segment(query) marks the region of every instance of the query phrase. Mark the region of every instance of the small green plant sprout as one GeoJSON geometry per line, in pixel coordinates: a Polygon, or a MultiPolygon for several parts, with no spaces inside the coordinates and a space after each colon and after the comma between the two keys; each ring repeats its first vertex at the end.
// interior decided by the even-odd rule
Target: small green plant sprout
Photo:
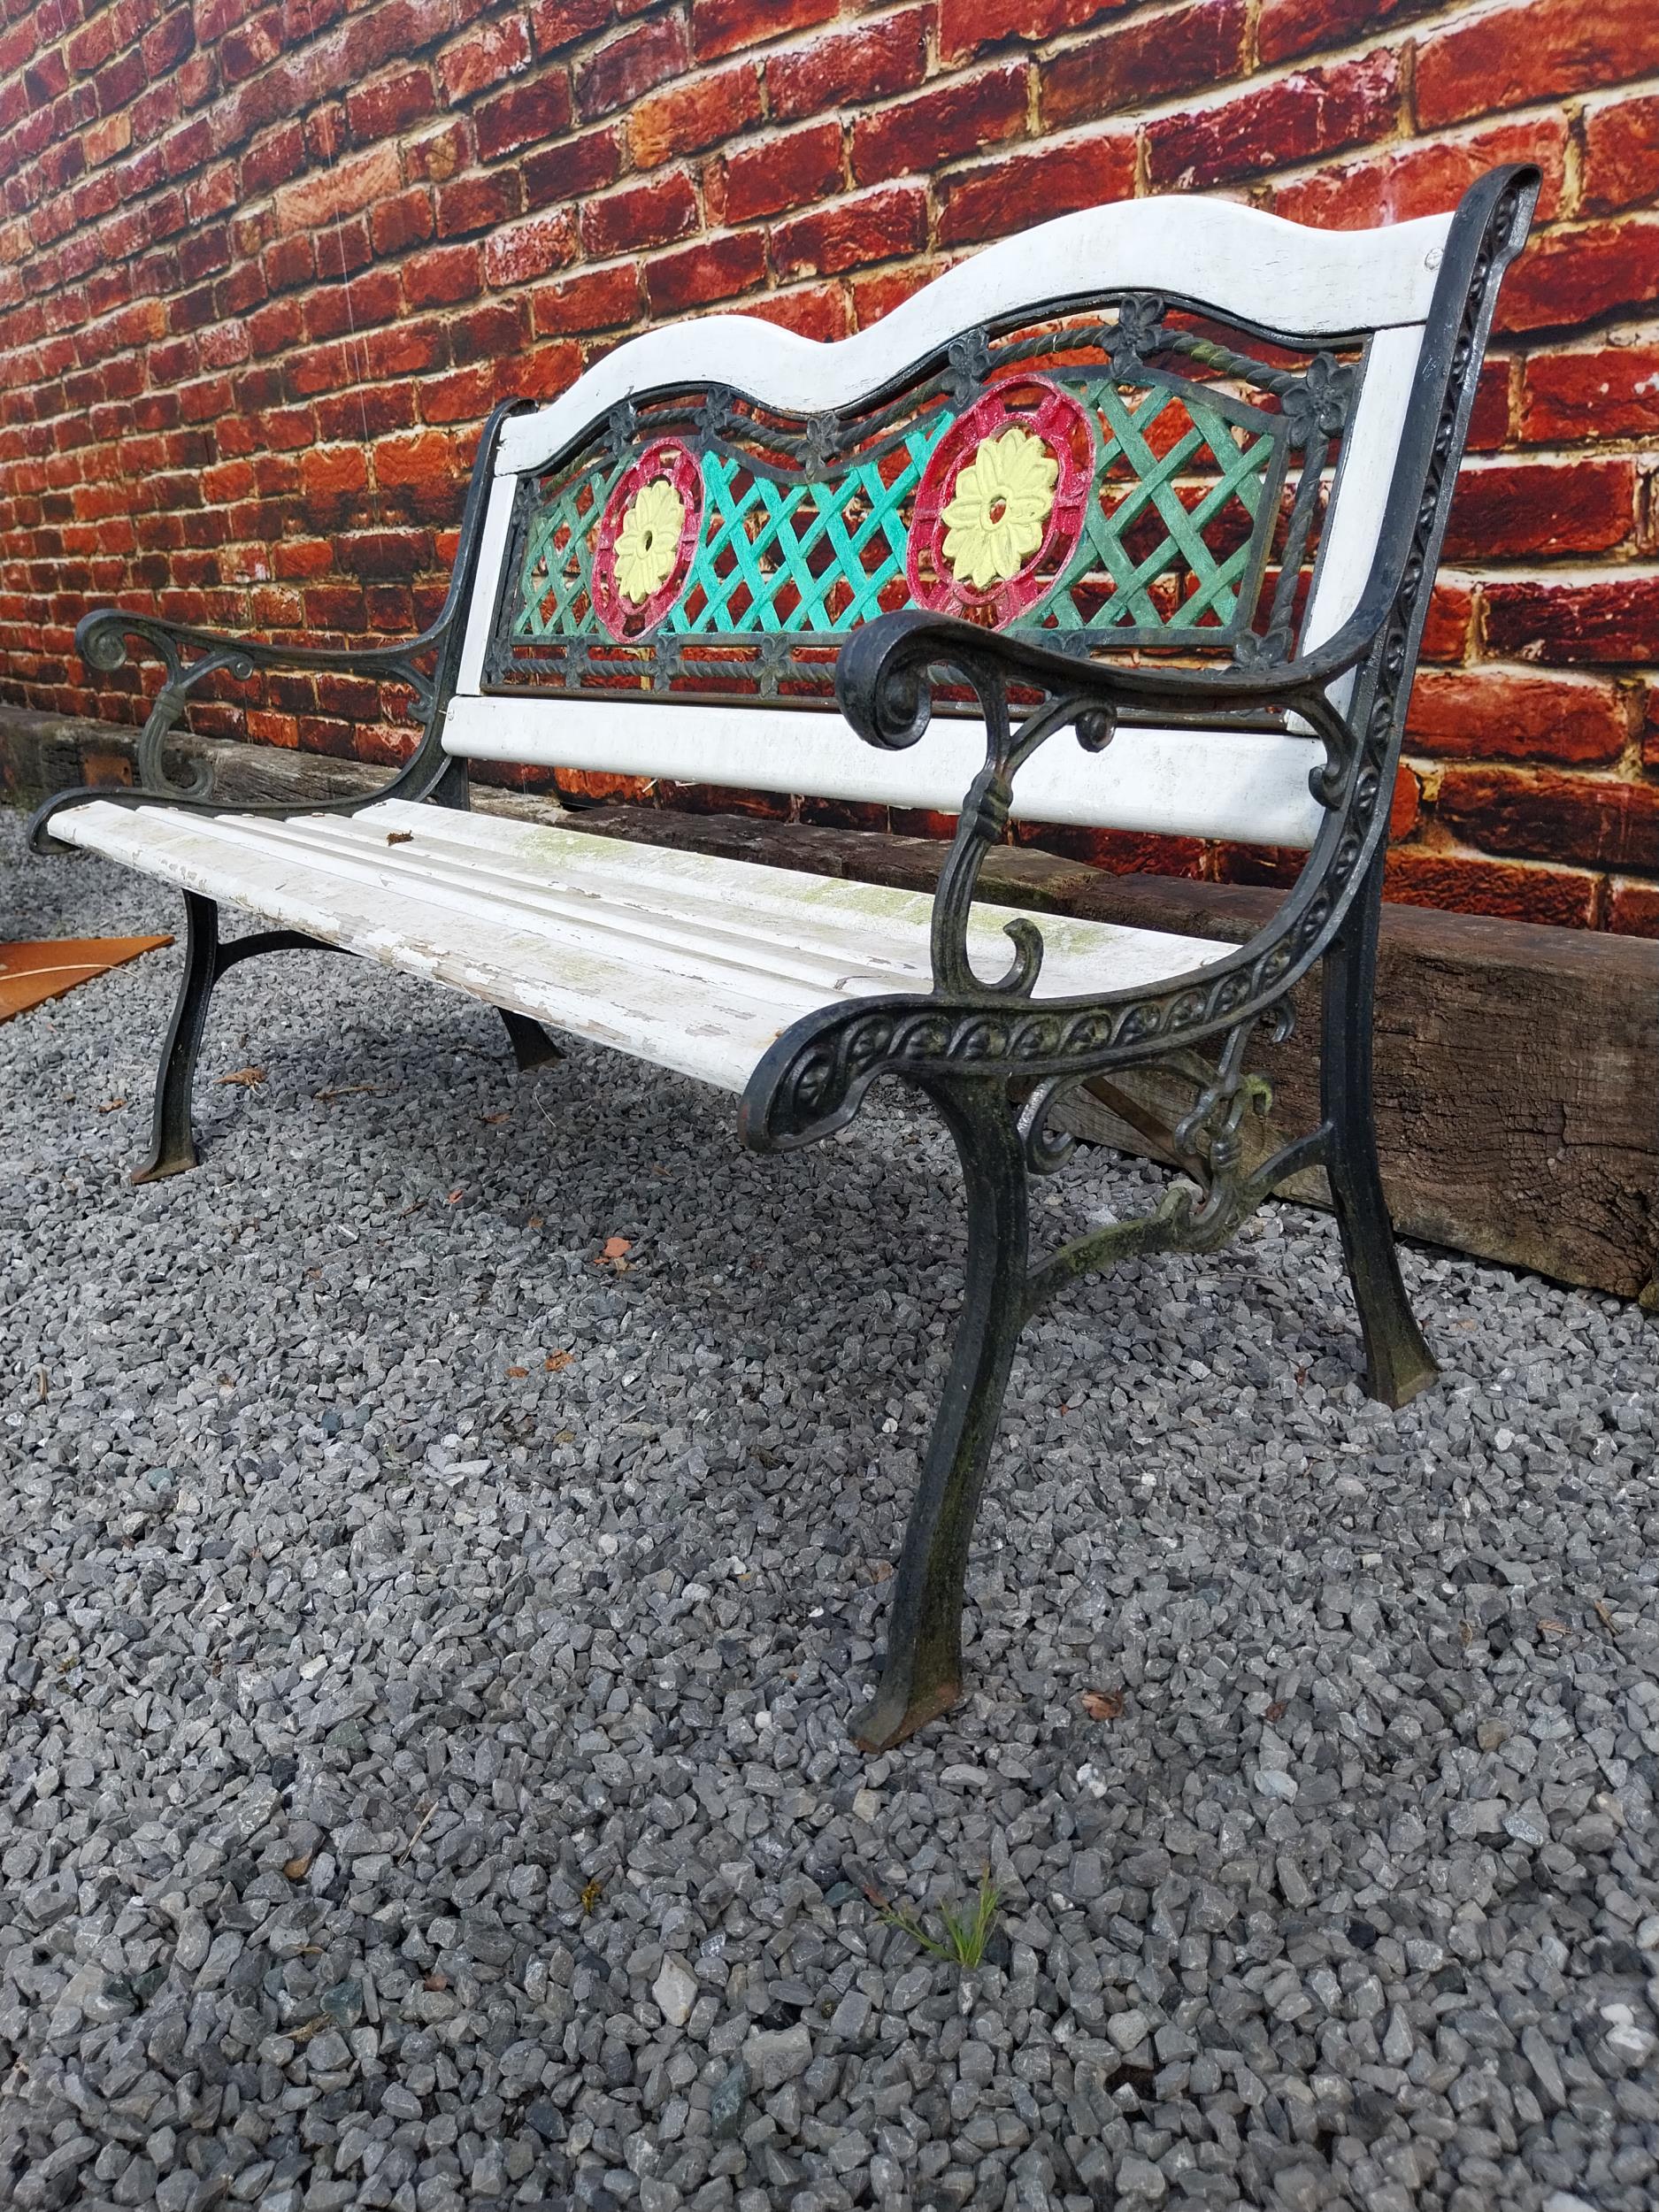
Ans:
{"type": "Polygon", "coordinates": [[[956,1908],[941,1904],[937,1914],[941,1934],[933,1934],[915,1914],[871,1893],[884,1921],[910,1937],[923,1950],[967,1973],[977,1970],[983,1962],[985,1950],[996,1924],[1001,1907],[1000,1893],[987,1869],[982,1875],[975,1898],[956,1908]]]}

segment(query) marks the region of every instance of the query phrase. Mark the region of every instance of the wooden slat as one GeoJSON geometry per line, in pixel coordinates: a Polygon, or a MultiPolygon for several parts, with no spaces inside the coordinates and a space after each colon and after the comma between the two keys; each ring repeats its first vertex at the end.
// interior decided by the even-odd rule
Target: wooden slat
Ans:
{"type": "MultiPolygon", "coordinates": [[[[462,695],[449,704],[443,740],[447,750],[472,759],[589,770],[955,812],[984,758],[984,728],[978,722],[937,718],[918,743],[900,752],[881,751],[859,740],[838,712],[674,703],[635,698],[506,699],[462,695]]],[[[1020,819],[1308,848],[1323,818],[1308,780],[1325,754],[1308,738],[1221,732],[1125,729],[1098,755],[1089,755],[1067,733],[1051,739],[1021,770],[1014,784],[1014,816],[1020,819]]]]}
{"type": "MultiPolygon", "coordinates": [[[[928,896],[684,852],[655,852],[567,830],[388,802],[355,817],[202,816],[95,803],[61,816],[58,834],[171,883],[726,1088],[739,1091],[774,1037],[800,1016],[838,1000],[929,987],[928,896]]],[[[1203,941],[1060,918],[1047,924],[1040,998],[1145,985],[1196,970],[1219,956],[1203,941]]],[[[979,908],[970,942],[983,973],[1001,973],[1010,956],[1002,929],[1013,910],[979,908]]]]}

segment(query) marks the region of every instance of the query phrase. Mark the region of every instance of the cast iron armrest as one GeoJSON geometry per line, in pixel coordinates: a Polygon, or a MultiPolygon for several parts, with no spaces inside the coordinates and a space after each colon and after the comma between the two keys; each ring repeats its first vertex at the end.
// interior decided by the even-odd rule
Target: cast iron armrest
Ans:
{"type": "Polygon", "coordinates": [[[1254,1025],[1287,1022],[1289,991],[1330,942],[1366,870],[1387,815],[1377,803],[1384,766],[1365,720],[1373,714],[1362,676],[1359,719],[1334,705],[1327,687],[1388,646],[1393,580],[1385,573],[1369,587],[1355,616],[1325,646],[1294,662],[1202,669],[1099,664],[920,611],[896,611],[855,632],[837,660],[837,701],[864,741],[890,750],[918,742],[928,726],[936,689],[966,680],[985,718],[986,760],[964,795],[956,832],[941,865],[931,918],[932,992],[843,1002],[802,1018],[780,1037],[755,1070],[739,1112],[744,1141],[762,1152],[792,1149],[846,1125],[875,1077],[891,1071],[929,1086],[999,1071],[1026,1099],[1019,1121],[1032,1165],[1043,1159],[1042,1121],[1059,1091],[1089,1076],[1208,1043],[1221,1053],[1219,1085],[1202,1094],[1194,1128],[1236,1105],[1238,1063],[1254,1025]],[[1023,915],[1004,925],[1015,956],[1000,977],[981,976],[969,956],[968,927],[983,860],[1007,828],[1014,775],[1039,745],[1069,727],[1088,751],[1102,750],[1120,724],[1285,733],[1294,716],[1310,733],[1310,787],[1326,815],[1295,887],[1260,931],[1200,968],[1164,981],[1074,998],[1033,997],[1044,949],[1039,920],[1023,915]]]}
{"type": "Polygon", "coordinates": [[[243,682],[265,669],[288,669],[397,680],[413,691],[423,721],[430,712],[434,691],[433,676],[419,664],[419,657],[442,644],[454,611],[447,604],[435,623],[406,641],[342,648],[317,647],[226,634],[114,608],[91,611],[76,626],[75,647],[87,667],[110,672],[127,661],[129,640],[142,640],[163,663],[166,678],[154,699],[137,747],[138,788],[171,798],[204,797],[211,780],[201,764],[188,780],[177,780],[168,773],[164,758],[165,741],[180,718],[196,685],[220,672],[243,682]]]}
{"type": "Polygon", "coordinates": [[[1104,747],[1117,725],[1280,729],[1287,713],[1303,716],[1330,749],[1346,751],[1351,733],[1347,719],[1330,703],[1329,687],[1364,660],[1387,616],[1387,596],[1369,588],[1355,614],[1324,646],[1295,660],[1197,666],[1108,663],[1056,650],[952,618],[909,610],[881,617],[854,633],[838,657],[835,678],[838,703],[849,724],[864,741],[883,749],[902,749],[919,741],[931,721],[937,670],[959,671],[977,693],[992,742],[1019,744],[1007,697],[1010,687],[1041,693],[1048,704],[1025,712],[1025,730],[1041,718],[1041,738],[1070,725],[1088,750],[1104,747]]]}
{"type": "MultiPolygon", "coordinates": [[[[218,672],[243,682],[264,668],[347,674],[403,684],[413,693],[425,729],[409,759],[384,787],[362,796],[317,802],[306,811],[349,813],[393,796],[419,801],[429,795],[449,765],[442,749],[442,712],[455,683],[466,608],[472,595],[496,445],[504,419],[529,403],[507,400],[495,408],[483,427],[462,517],[456,556],[443,603],[433,622],[411,637],[339,648],[304,645],[232,634],[117,608],[96,609],[81,618],[74,634],[77,650],[87,665],[108,672],[127,661],[128,639],[141,640],[161,657],[166,674],[137,743],[137,787],[128,790],[82,787],[58,794],[35,813],[27,835],[35,851],[46,849],[51,818],[66,808],[94,799],[133,807],[161,803],[197,810],[211,807],[210,771],[201,763],[184,782],[169,778],[164,758],[165,745],[197,683],[218,672]]],[[[241,804],[239,812],[280,814],[296,811],[292,801],[241,804]]]]}

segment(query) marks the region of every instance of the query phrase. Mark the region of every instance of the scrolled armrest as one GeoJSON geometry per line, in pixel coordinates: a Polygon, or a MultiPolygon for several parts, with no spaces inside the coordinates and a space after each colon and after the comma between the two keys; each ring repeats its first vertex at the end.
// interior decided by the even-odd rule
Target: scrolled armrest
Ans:
{"type": "Polygon", "coordinates": [[[1117,720],[1237,720],[1252,710],[1310,715],[1325,732],[1327,687],[1361,662],[1374,642],[1384,615],[1381,607],[1362,608],[1325,646],[1294,661],[1253,664],[1248,661],[1213,667],[1110,663],[1066,653],[952,618],[910,609],[883,616],[855,631],[838,657],[835,679],[838,703],[849,725],[864,741],[884,749],[902,749],[921,739],[932,718],[934,688],[929,672],[946,666],[965,674],[988,708],[987,692],[1004,696],[1010,685],[1040,691],[1066,709],[1049,721],[1049,729],[1073,722],[1086,744],[1103,744],[1117,720]]]}

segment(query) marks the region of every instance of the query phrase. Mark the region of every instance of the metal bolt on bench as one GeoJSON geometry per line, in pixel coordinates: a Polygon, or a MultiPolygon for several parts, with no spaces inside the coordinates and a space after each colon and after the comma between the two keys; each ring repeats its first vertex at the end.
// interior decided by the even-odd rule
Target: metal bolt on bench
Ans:
{"type": "Polygon", "coordinates": [[[933,1100],[960,1153],[969,1213],[965,1288],[953,1359],[903,1543],[879,1693],[854,1726],[867,1747],[896,1743],[960,1698],[963,1593],[972,1532],[1018,1338],[1027,1317],[1079,1278],[1131,1255],[1217,1248],[1289,1173],[1318,1163],[1329,1173],[1375,1397],[1402,1405],[1436,1374],[1405,1297],[1379,1175],[1371,1115],[1371,1001],[1387,820],[1408,697],[1499,281],[1528,232],[1538,175],[1507,167],[1477,182],[1455,212],[1367,233],[1323,233],[1225,201],[1153,198],[1064,216],[960,264],[868,330],[829,346],[735,315],[653,331],[619,347],[550,406],[498,410],[485,427],[445,607],[419,637],[359,650],[236,640],[118,610],[88,615],[77,636],[89,664],[113,669],[134,638],[159,652],[167,675],[141,743],[142,788],[61,794],[35,818],[35,836],[94,849],[180,887],[188,918],[184,982],[163,1056],[148,1177],[194,1165],[190,1081],[217,977],[253,953],[324,944],[429,976],[498,1006],[521,1066],[556,1053],[549,1031],[586,1036],[737,1093],[739,1133],[757,1152],[793,1151],[846,1126],[877,1078],[896,1074],[933,1100]],[[959,816],[933,898],[469,813],[468,760],[515,762],[938,810],[959,816]],[[165,743],[197,683],[277,668],[365,674],[414,694],[425,733],[393,784],[374,799],[222,810],[204,790],[169,781],[165,743]],[[982,862],[1015,818],[1302,848],[1306,862],[1271,922],[1238,947],[986,906],[975,898],[982,862]],[[1189,1082],[1193,1103],[1170,1136],[1185,1171],[1155,1211],[1033,1258],[1027,1187],[1065,1161],[1048,1118],[1068,1089],[1155,1062],[1189,1082]],[[1253,1036],[1287,1028],[1294,986],[1323,962],[1323,1099],[1319,1125],[1254,1165],[1244,1127],[1266,1090],[1246,1066],[1253,1036]],[[263,933],[219,944],[222,905],[262,917],[263,933]]]}

